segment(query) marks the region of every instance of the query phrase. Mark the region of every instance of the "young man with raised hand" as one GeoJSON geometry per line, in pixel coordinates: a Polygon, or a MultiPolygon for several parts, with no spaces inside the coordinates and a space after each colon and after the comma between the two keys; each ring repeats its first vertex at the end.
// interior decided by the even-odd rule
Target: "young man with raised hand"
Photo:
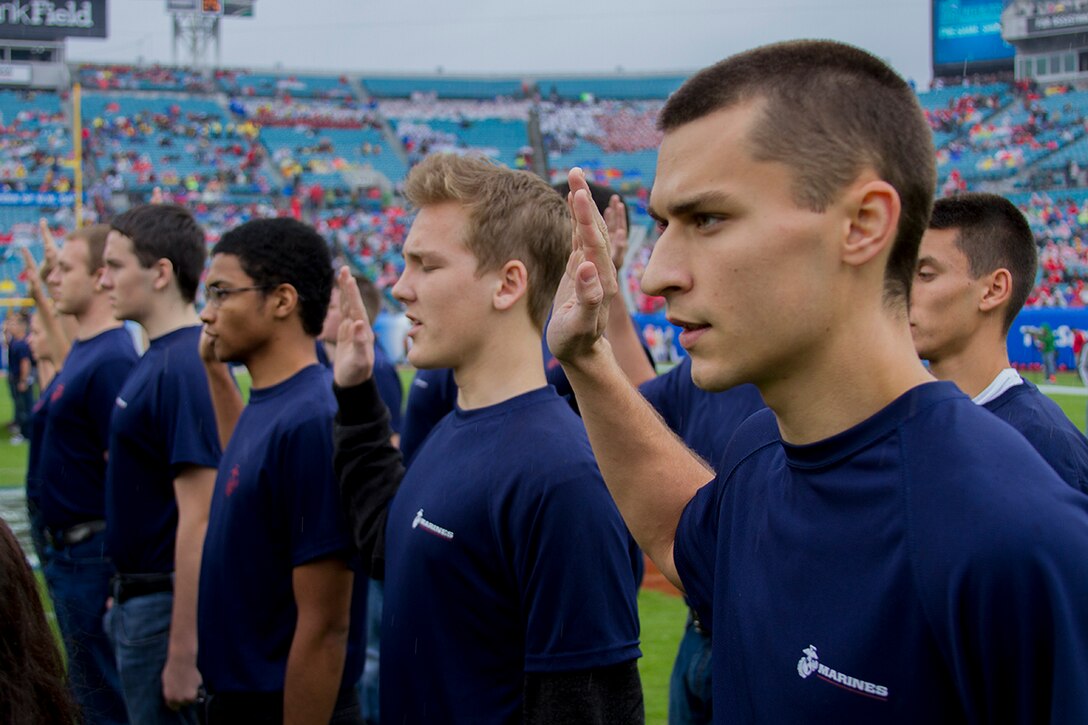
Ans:
{"type": "Polygon", "coordinates": [[[641,284],[647,293],[664,295],[700,388],[719,390],[754,382],[769,408],[740,425],[715,475],[675,439],[625,380],[600,332],[616,282],[604,228],[574,170],[575,243],[550,323],[548,341],[570,377],[604,478],[639,543],[668,577],[682,588],[713,634],[715,722],[786,722],[801,715],[819,721],[906,723],[949,721],[1079,722],[1088,719],[1088,576],[1088,498],[1070,489],[1017,432],[971,402],[950,383],[932,381],[913,350],[907,307],[920,238],[928,223],[935,180],[931,134],[910,87],[884,63],[860,50],[833,42],[795,41],[743,52],[693,76],[666,103],[659,120],[664,132],[650,208],[663,229],[641,284]]]}
{"type": "Polygon", "coordinates": [[[207,305],[200,315],[205,325],[202,356],[207,367],[214,405],[235,405],[237,393],[218,382],[229,378],[224,362],[244,363],[253,381],[249,401],[232,427],[216,478],[201,566],[198,613],[198,666],[210,696],[207,708],[208,723],[362,723],[354,687],[363,669],[366,579],[354,576],[351,542],[340,502],[332,462],[332,426],[336,408],[330,372],[317,362],[316,347],[334,280],[328,244],[313,228],[289,218],[254,220],[231,230],[215,245],[206,279],[207,305]]]}
{"type": "Polygon", "coordinates": [[[928,361],[934,377],[955,383],[966,395],[1018,430],[1067,483],[1088,494],[1088,441],[1056,404],[1011,368],[1007,345],[1009,330],[1033,286],[1038,266],[1035,238],[1021,212],[1008,199],[994,194],[970,193],[938,200],[921,243],[917,273],[911,290],[910,325],[918,356],[928,361]]]}
{"type": "Polygon", "coordinates": [[[30,437],[29,425],[34,399],[34,377],[33,372],[34,358],[27,340],[29,321],[24,313],[18,312],[5,319],[9,326],[8,359],[8,382],[13,404],[15,428],[11,442],[18,445],[30,437]]]}
{"type": "Polygon", "coordinates": [[[201,680],[197,667],[196,605],[201,553],[220,450],[206,377],[199,355],[201,328],[194,301],[207,254],[204,233],[188,211],[176,205],[148,204],[132,208],[113,219],[105,248],[105,267],[101,280],[117,319],[137,322],[146,332],[151,343],[118,394],[110,424],[110,451],[106,481],[107,545],[118,572],[112,587],[113,604],[106,617],[130,720],[135,723],[197,723],[194,706],[201,680]]]}
{"type": "Polygon", "coordinates": [[[392,290],[412,322],[410,361],[419,368],[452,367],[458,388],[457,408],[435,427],[405,474],[391,442],[387,416],[371,376],[373,335],[346,268],[339,274],[343,315],[334,369],[338,399],[336,463],[357,542],[377,578],[386,578],[382,640],[381,715],[383,722],[421,722],[431,717],[454,722],[642,722],[642,701],[637,669],[638,625],[627,532],[602,483],[579,419],[546,382],[541,353],[541,333],[569,246],[569,215],[563,200],[541,179],[475,158],[436,154],[412,169],[405,193],[419,211],[404,246],[405,271],[392,290]]]}
{"type": "Polygon", "coordinates": [[[68,671],[73,693],[88,723],[118,723],[127,721],[113,652],[102,625],[114,567],[107,555],[105,508],[105,479],[110,421],[118,393],[138,357],[131,336],[114,318],[106,292],[99,287],[108,225],[94,225],[69,234],[46,281],[58,311],[76,320],[75,337],[50,395],[38,466],[41,478],[40,503],[42,520],[50,535],[53,552],[45,573],[68,655],[68,671]]]}

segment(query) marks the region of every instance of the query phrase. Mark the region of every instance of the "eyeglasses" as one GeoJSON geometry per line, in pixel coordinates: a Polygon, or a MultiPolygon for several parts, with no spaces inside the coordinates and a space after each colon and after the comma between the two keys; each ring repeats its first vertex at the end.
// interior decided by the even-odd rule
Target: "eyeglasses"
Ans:
{"type": "Polygon", "coordinates": [[[219,308],[225,299],[232,294],[237,293],[270,289],[273,285],[264,285],[230,288],[214,284],[205,286],[206,295],[208,304],[214,308],[219,308]]]}

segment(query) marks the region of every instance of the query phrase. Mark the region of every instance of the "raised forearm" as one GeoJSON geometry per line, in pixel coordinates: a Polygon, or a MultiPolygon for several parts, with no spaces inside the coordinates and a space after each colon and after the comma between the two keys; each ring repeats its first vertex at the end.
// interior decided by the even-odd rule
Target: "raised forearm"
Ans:
{"type": "Polygon", "coordinates": [[[714,474],[668,428],[649,404],[629,383],[605,340],[598,340],[591,354],[580,357],[576,363],[564,362],[564,369],[574,390],[595,456],[605,481],[628,527],[640,546],[670,580],[680,586],[672,556],[676,528],[684,508],[700,487],[710,481],[714,474]]]}
{"type": "Polygon", "coordinates": [[[632,385],[637,386],[655,377],[656,372],[643,347],[634,324],[629,314],[622,294],[616,294],[612,299],[605,333],[618,363],[632,385]]]}
{"type": "Polygon", "coordinates": [[[71,346],[69,338],[58,316],[54,310],[51,301],[43,298],[37,308],[45,335],[50,358],[58,368],[62,367],[71,346]]]}
{"type": "Polygon", "coordinates": [[[213,362],[205,364],[211,399],[213,406],[221,448],[225,450],[233,434],[233,431],[244,408],[244,402],[228,366],[224,363],[213,362]]]}
{"type": "Polygon", "coordinates": [[[393,443],[388,411],[380,397],[372,378],[359,385],[346,388],[335,387],[339,410],[334,425],[334,465],[353,538],[367,572],[372,578],[384,579],[384,528],[388,507],[405,473],[399,452],[393,443]]]}

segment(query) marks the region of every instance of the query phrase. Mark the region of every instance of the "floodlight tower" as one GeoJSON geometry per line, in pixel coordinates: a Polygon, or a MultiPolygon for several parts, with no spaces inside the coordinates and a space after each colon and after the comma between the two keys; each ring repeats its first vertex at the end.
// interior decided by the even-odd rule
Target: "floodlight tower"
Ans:
{"type": "Polygon", "coordinates": [[[198,13],[175,13],[173,17],[173,65],[179,65],[179,46],[187,63],[181,63],[190,66],[195,70],[203,70],[209,67],[209,49],[214,43],[214,67],[219,66],[220,50],[219,18],[198,13]]]}
{"type": "Polygon", "coordinates": [[[220,22],[224,12],[224,0],[167,0],[166,8],[172,17],[172,58],[174,65],[185,64],[196,70],[207,71],[219,65],[221,45],[220,34],[220,22]],[[214,60],[208,57],[214,45],[214,60]]]}

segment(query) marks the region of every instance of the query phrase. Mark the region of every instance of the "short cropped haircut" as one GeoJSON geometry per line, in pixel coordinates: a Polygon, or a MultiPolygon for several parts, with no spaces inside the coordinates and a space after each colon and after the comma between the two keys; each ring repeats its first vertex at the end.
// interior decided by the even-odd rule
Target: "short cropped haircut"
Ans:
{"type": "Polygon", "coordinates": [[[228,254],[237,256],[243,271],[254,281],[254,285],[272,288],[282,284],[289,284],[297,290],[300,317],[305,333],[316,337],[321,331],[330,300],[334,274],[329,246],[324,238],[310,226],[291,218],[272,218],[249,221],[224,234],[212,250],[212,255],[228,254]]]}
{"type": "Polygon", "coordinates": [[[917,98],[906,82],[881,60],[857,48],[837,42],[803,40],[768,45],[735,55],[697,73],[668,98],[657,123],[665,133],[715,112],[751,102],[762,104],[750,135],[752,154],[757,161],[783,163],[795,173],[793,196],[797,205],[820,213],[866,168],[870,168],[898,191],[902,212],[884,275],[884,302],[893,308],[906,309],[921,239],[929,219],[936,183],[935,156],[932,135],[917,98]]]}
{"type": "Polygon", "coordinates": [[[468,225],[463,242],[477,259],[477,274],[497,270],[510,260],[519,260],[525,265],[528,275],[527,299],[531,321],[542,331],[570,253],[570,215],[565,201],[543,180],[527,171],[517,171],[499,166],[481,157],[450,154],[434,154],[412,169],[405,183],[405,196],[417,208],[448,202],[460,204],[468,213],[468,225]]]}
{"type": "Polygon", "coordinates": [[[171,204],[146,204],[134,207],[119,215],[111,221],[111,229],[131,239],[134,253],[143,268],[149,268],[160,259],[166,259],[172,264],[182,298],[188,303],[194,300],[207,257],[205,234],[189,211],[182,207],[171,204]]]}
{"type": "Polygon", "coordinates": [[[69,233],[65,239],[70,240],[79,239],[86,243],[88,250],[88,272],[94,274],[104,266],[104,250],[107,237],[111,226],[104,224],[96,224],[77,229],[69,233]]]}
{"type": "Polygon", "coordinates": [[[929,228],[936,230],[956,230],[955,245],[967,257],[970,275],[976,279],[1002,268],[1009,270],[1012,280],[1009,303],[1005,311],[1004,327],[1006,334],[1025,303],[1034,285],[1038,267],[1038,248],[1027,220],[1014,204],[1000,195],[985,193],[965,193],[956,196],[940,199],[935,202],[929,228]]]}

